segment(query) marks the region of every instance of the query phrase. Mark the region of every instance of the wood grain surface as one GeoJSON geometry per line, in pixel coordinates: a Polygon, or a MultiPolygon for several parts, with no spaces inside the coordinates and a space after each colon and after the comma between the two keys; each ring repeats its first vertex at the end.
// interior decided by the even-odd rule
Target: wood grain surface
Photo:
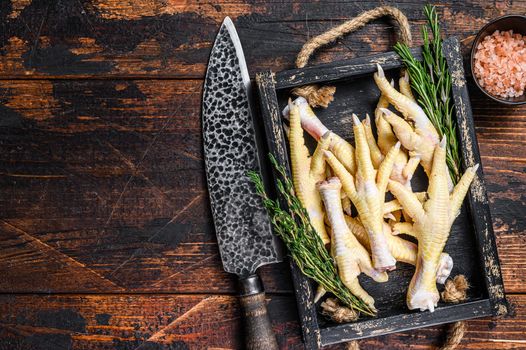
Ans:
{"type": "MultiPolygon", "coordinates": [[[[113,349],[117,350],[140,349],[226,349],[242,347],[242,316],[236,296],[222,295],[187,295],[173,294],[151,295],[122,294],[116,295],[92,295],[63,294],[59,295],[0,295],[0,349],[32,350],[37,349],[113,349]]],[[[500,320],[480,319],[469,321],[467,332],[460,349],[520,349],[526,346],[523,332],[526,325],[526,295],[512,295],[509,300],[516,306],[512,315],[500,320]]],[[[274,296],[269,296],[268,305],[274,331],[281,349],[303,349],[293,296],[274,296]]],[[[445,325],[367,339],[359,341],[363,349],[430,349],[440,344],[444,339],[445,325]]],[[[346,349],[343,344],[331,349],[346,349]]]]}
{"type": "MultiPolygon", "coordinates": [[[[0,349],[166,349],[239,348],[242,344],[242,327],[233,278],[222,271],[206,192],[200,129],[200,105],[202,80],[213,39],[224,16],[231,16],[238,29],[251,74],[266,69],[279,70],[293,68],[295,56],[306,39],[381,3],[397,6],[409,17],[416,44],[421,43],[418,26],[424,22],[420,1],[302,2],[135,0],[6,0],[0,2],[0,244],[0,349]]],[[[506,319],[470,321],[463,349],[526,349],[526,147],[526,107],[504,107],[484,97],[471,83],[470,94],[506,290],[515,309],[506,319]]],[[[287,263],[263,268],[262,275],[270,302],[269,311],[280,346],[287,350],[302,347],[287,263]]],[[[459,36],[466,42],[490,18],[509,13],[526,13],[526,1],[471,1],[439,2],[438,9],[446,34],[459,36]]],[[[388,20],[378,20],[316,55],[315,63],[387,51],[395,40],[393,26],[388,20]]],[[[426,349],[443,342],[442,326],[362,341],[364,349],[426,349]]]]}

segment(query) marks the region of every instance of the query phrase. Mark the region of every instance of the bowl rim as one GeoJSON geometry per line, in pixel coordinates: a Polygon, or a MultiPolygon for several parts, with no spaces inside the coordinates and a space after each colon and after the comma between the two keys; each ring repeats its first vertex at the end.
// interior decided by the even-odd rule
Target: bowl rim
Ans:
{"type": "Polygon", "coordinates": [[[482,34],[489,26],[498,22],[504,19],[516,17],[522,19],[526,21],[526,15],[516,14],[509,14],[507,15],[501,16],[491,20],[482,27],[477,33],[473,41],[470,57],[470,68],[473,79],[478,88],[487,96],[493,100],[504,104],[513,105],[517,105],[526,104],[526,99],[523,101],[512,101],[495,96],[486,91],[479,83],[474,73],[474,57],[477,50],[476,48],[478,44],[482,38],[482,34]]]}

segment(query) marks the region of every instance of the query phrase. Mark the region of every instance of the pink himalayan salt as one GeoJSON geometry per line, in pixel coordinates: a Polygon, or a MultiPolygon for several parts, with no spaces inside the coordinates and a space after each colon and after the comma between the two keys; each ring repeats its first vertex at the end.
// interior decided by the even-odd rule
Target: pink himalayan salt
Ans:
{"type": "Polygon", "coordinates": [[[491,94],[505,98],[521,96],[524,92],[526,85],[526,37],[519,34],[513,34],[512,30],[501,32],[497,30],[492,34],[487,36],[479,43],[475,55],[474,70],[475,76],[482,87],[491,94]]]}

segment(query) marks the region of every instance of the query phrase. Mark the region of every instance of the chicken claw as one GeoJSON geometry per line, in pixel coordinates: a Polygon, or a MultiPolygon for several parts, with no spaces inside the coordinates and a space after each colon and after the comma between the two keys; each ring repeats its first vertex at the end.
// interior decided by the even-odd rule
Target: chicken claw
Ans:
{"type": "Polygon", "coordinates": [[[384,158],[384,156],[378,146],[373,134],[369,115],[367,114],[365,119],[362,122],[365,132],[366,139],[369,147],[372,162],[375,169],[379,169],[378,168],[384,158]]]}
{"type": "Polygon", "coordinates": [[[388,82],[380,65],[377,65],[378,71],[374,75],[374,79],[381,92],[394,107],[403,114],[405,118],[412,121],[415,125],[415,127],[422,136],[427,138],[436,145],[439,141],[439,137],[435,128],[421,107],[412,99],[399,92],[388,82]]]}
{"type": "MultiPolygon", "coordinates": [[[[383,93],[379,98],[375,112],[375,123],[377,128],[378,140],[378,147],[384,156],[388,152],[390,148],[394,146],[398,140],[390,124],[383,116],[384,112],[383,109],[387,109],[389,105],[389,101],[383,93]]],[[[411,179],[420,161],[420,156],[414,155],[409,159],[406,150],[401,150],[398,154],[395,160],[390,178],[403,184],[410,188],[411,188],[411,179]]],[[[413,99],[407,76],[407,72],[406,75],[400,78],[400,88],[403,94],[413,99]]],[[[394,81],[391,81],[391,86],[394,86],[394,81]]]]}
{"type": "Polygon", "coordinates": [[[399,81],[400,92],[405,96],[411,100],[415,102],[416,102],[416,100],[412,92],[411,85],[410,87],[409,75],[407,71],[407,69],[400,78],[399,81]]]}
{"type": "Polygon", "coordinates": [[[356,208],[369,237],[371,244],[371,249],[373,265],[378,271],[394,270],[396,261],[389,250],[384,236],[382,227],[384,211],[385,193],[388,180],[392,170],[393,164],[400,147],[400,143],[395,144],[385,157],[376,172],[373,166],[369,148],[366,139],[364,127],[357,117],[353,115],[356,150],[357,171],[355,177],[349,173],[337,158],[329,151],[324,152],[326,158],[335,175],[340,178],[344,190],[356,208]]]}
{"type": "MultiPolygon", "coordinates": [[[[416,265],[417,259],[417,245],[392,233],[393,228],[388,224],[384,222],[383,224],[384,232],[390,250],[396,260],[413,265],[416,265]]],[[[364,247],[370,251],[370,246],[368,236],[364,228],[359,219],[348,216],[344,216],[350,230],[364,247]]],[[[443,285],[449,276],[453,267],[453,261],[449,254],[443,252],[440,257],[436,273],[436,282],[443,285]]]]}
{"type": "Polygon", "coordinates": [[[430,175],[432,164],[434,147],[438,144],[438,134],[435,141],[435,137],[429,137],[424,135],[419,129],[414,128],[405,120],[389,110],[385,108],[380,109],[383,114],[383,118],[391,125],[396,136],[402,144],[410,153],[412,155],[419,158],[420,162],[428,176],[430,175]]]}
{"type": "MultiPolygon", "coordinates": [[[[435,128],[421,107],[415,102],[414,97],[409,97],[399,92],[388,82],[380,65],[377,65],[378,71],[374,75],[374,79],[382,94],[397,110],[401,112],[406,120],[403,119],[385,108],[378,108],[384,113],[384,117],[391,125],[395,134],[405,148],[409,151],[411,155],[420,157],[420,161],[427,175],[430,176],[435,146],[439,143],[439,135],[435,128]],[[414,127],[410,124],[406,121],[407,120],[413,123],[414,127]]],[[[401,86],[407,95],[411,92],[410,88],[407,80],[407,87],[404,81],[401,86]]],[[[451,191],[454,184],[448,174],[448,186],[451,191]]]]}
{"type": "Polygon", "coordinates": [[[380,272],[374,269],[367,251],[350,231],[346,223],[341,203],[340,193],[342,185],[338,178],[330,178],[329,180],[319,183],[318,187],[325,206],[332,230],[332,249],[339,275],[343,282],[353,294],[362,300],[370,307],[374,310],[374,300],[360,285],[357,277],[363,272],[364,273],[378,282],[383,282],[387,281],[388,277],[386,272],[380,272]]]}
{"type": "MultiPolygon", "coordinates": [[[[378,146],[383,154],[386,154],[396,143],[398,141],[390,125],[383,117],[383,113],[380,109],[389,107],[389,101],[383,93],[379,98],[375,112],[375,123],[377,128],[378,140],[378,146]]],[[[407,161],[407,156],[404,152],[400,152],[398,157],[402,157],[405,156],[404,166],[407,161]]],[[[390,84],[394,84],[393,80],[390,84]]]]}
{"type": "Polygon", "coordinates": [[[437,270],[450,268],[447,262],[445,267],[440,267],[440,257],[446,243],[452,225],[459,211],[465,196],[478,168],[478,164],[467,169],[463,176],[450,195],[448,187],[448,171],[446,163],[446,137],[435,147],[427,192],[428,199],[422,204],[416,195],[398,182],[389,181],[389,190],[401,203],[405,211],[413,220],[411,231],[418,241],[418,250],[416,266],[416,270],[410,283],[407,296],[407,304],[409,309],[429,310],[433,312],[439,300],[439,294],[436,286],[437,270]]]}
{"type": "MultiPolygon", "coordinates": [[[[308,133],[317,141],[330,130],[318,119],[309,105],[306,99],[302,97],[298,97],[291,103],[298,108],[302,128],[308,133]]],[[[334,133],[331,133],[329,144],[329,150],[338,157],[348,171],[353,175],[356,171],[354,151],[354,147],[338,135],[334,133]]],[[[290,104],[281,112],[286,119],[289,119],[291,109],[290,104]]]]}
{"type": "Polygon", "coordinates": [[[325,179],[325,174],[326,164],[322,154],[323,150],[328,149],[330,131],[321,137],[317,147],[312,157],[310,157],[309,152],[304,143],[303,130],[301,127],[301,119],[298,106],[289,102],[290,114],[290,122],[289,139],[291,164],[294,189],[298,198],[307,211],[311,222],[314,228],[325,244],[330,242],[324,223],[324,216],[321,199],[318,191],[316,188],[316,183],[325,179]]]}

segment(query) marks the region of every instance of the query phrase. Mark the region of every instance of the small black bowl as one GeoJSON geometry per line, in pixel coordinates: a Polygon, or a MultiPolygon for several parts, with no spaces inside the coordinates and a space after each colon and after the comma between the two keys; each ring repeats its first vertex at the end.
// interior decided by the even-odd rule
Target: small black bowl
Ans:
{"type": "Polygon", "coordinates": [[[487,36],[493,34],[496,30],[503,31],[513,30],[514,33],[518,33],[522,35],[526,35],[526,16],[520,15],[505,15],[507,16],[500,17],[490,22],[483,27],[475,37],[471,51],[471,73],[476,84],[487,96],[496,101],[504,104],[513,105],[526,104],[526,93],[518,97],[506,98],[495,96],[486,91],[479,83],[474,73],[474,63],[475,59],[474,57],[480,42],[487,36]]]}

